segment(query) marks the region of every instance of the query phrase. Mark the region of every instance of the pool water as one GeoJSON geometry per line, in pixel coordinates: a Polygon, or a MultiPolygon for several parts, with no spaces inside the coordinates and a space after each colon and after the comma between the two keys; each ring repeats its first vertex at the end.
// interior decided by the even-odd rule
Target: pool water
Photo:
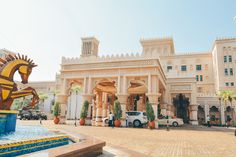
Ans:
{"type": "Polygon", "coordinates": [[[56,134],[53,132],[51,132],[47,129],[39,125],[35,126],[19,125],[17,127],[16,125],[16,130],[15,132],[4,135],[0,135],[0,141],[13,140],[15,141],[16,140],[18,141],[19,140],[35,138],[40,137],[51,136],[56,134]]]}
{"type": "Polygon", "coordinates": [[[0,135],[0,157],[13,157],[34,152],[51,148],[52,148],[75,143],[66,135],[58,134],[54,132],[51,132],[47,129],[39,125],[37,126],[18,125],[16,128],[16,132],[11,133],[4,135],[0,135]]]}

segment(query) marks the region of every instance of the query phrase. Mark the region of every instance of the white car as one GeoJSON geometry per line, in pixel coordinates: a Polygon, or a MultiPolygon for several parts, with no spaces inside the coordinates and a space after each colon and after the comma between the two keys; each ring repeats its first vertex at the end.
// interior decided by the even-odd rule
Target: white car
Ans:
{"type": "Polygon", "coordinates": [[[167,125],[167,121],[169,121],[169,125],[172,126],[176,127],[184,124],[183,119],[179,118],[170,118],[168,119],[164,118],[162,119],[158,119],[158,124],[161,125],[167,125]]]}
{"type": "MultiPolygon", "coordinates": [[[[127,114],[125,115],[128,115],[128,122],[129,126],[131,125],[135,127],[139,127],[143,125],[147,124],[148,121],[147,118],[146,112],[136,111],[130,111],[125,113],[127,114]]],[[[103,123],[108,124],[109,120],[107,116],[106,118],[103,118],[103,123]]]]}
{"type": "Polygon", "coordinates": [[[125,115],[128,115],[128,122],[129,126],[130,124],[134,126],[135,127],[139,127],[143,125],[147,124],[148,120],[147,121],[147,116],[146,112],[136,111],[129,111],[125,113],[127,114],[125,115]]]}

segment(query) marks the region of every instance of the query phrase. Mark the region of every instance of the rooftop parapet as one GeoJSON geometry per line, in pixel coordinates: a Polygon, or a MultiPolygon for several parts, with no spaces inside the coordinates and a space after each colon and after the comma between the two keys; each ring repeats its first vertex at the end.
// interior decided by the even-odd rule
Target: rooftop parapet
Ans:
{"type": "Polygon", "coordinates": [[[80,57],[73,58],[75,57],[70,58],[62,57],[62,64],[78,64],[89,63],[106,62],[120,61],[129,60],[133,60],[150,59],[159,59],[159,57],[137,53],[133,54],[135,53],[128,54],[130,53],[125,53],[127,54],[106,55],[98,56],[82,57],[78,58],[80,57]]]}

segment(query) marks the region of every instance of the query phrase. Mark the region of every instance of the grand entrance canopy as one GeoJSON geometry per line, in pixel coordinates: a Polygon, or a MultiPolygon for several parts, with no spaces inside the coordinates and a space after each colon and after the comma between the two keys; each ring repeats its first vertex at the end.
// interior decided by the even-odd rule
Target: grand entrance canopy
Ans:
{"type": "Polygon", "coordinates": [[[144,81],[142,80],[131,80],[130,83],[131,85],[128,89],[128,93],[131,94],[143,94],[148,92],[148,90],[146,86],[144,81]]]}
{"type": "Polygon", "coordinates": [[[115,82],[108,79],[104,79],[100,81],[99,81],[96,85],[94,89],[95,90],[98,92],[104,92],[114,94],[117,92],[115,85],[115,82]]]}

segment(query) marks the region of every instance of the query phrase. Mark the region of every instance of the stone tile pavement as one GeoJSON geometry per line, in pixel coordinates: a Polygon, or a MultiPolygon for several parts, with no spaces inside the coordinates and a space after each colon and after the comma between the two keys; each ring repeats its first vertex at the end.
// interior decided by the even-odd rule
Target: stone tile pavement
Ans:
{"type": "MultiPolygon", "coordinates": [[[[234,129],[230,129],[213,127],[212,128],[200,127],[186,126],[178,128],[172,128],[167,132],[165,128],[161,128],[156,130],[152,130],[140,128],[113,128],[103,127],[81,126],[74,127],[72,122],[67,125],[54,125],[52,121],[43,121],[43,126],[53,130],[61,130],[75,134],[83,134],[96,137],[97,138],[106,141],[107,145],[104,149],[104,154],[101,156],[107,156],[111,157],[116,156],[134,156],[136,157],[141,156],[164,157],[236,157],[236,138],[234,135],[234,129]]],[[[25,124],[32,125],[39,124],[39,122],[35,121],[18,121],[17,124],[25,124]]]]}

